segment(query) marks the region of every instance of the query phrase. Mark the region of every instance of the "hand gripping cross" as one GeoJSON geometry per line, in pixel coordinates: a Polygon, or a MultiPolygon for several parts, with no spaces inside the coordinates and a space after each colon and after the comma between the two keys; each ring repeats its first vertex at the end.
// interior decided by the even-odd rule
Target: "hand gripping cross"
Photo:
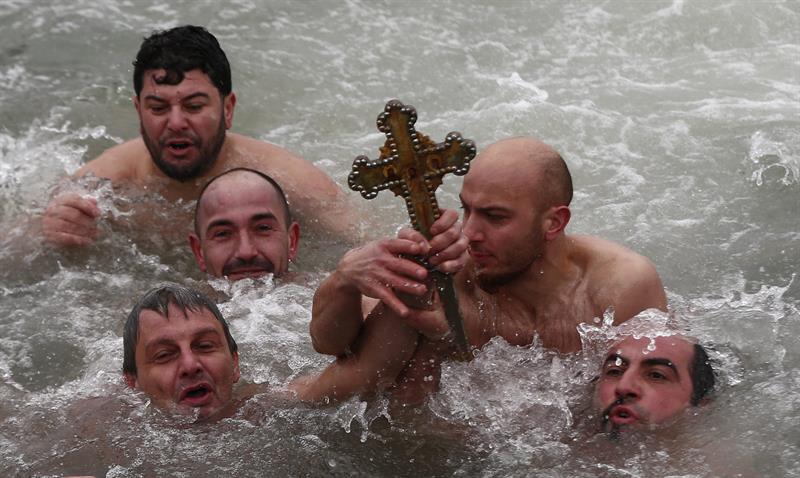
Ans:
{"type": "MultiPolygon", "coordinates": [[[[378,160],[374,161],[363,155],[355,159],[348,180],[349,187],[368,199],[375,198],[380,190],[389,189],[405,200],[412,226],[427,238],[431,238],[430,227],[440,214],[435,191],[442,182],[442,177],[449,173],[465,175],[469,168],[469,163],[476,155],[476,148],[472,140],[464,140],[458,131],[447,134],[444,142],[437,144],[414,128],[417,117],[415,109],[396,100],[390,100],[377,119],[377,127],[387,138],[378,160]]],[[[461,358],[469,358],[469,347],[459,312],[458,304],[451,276],[433,269],[431,273],[444,306],[445,314],[461,358]]]]}

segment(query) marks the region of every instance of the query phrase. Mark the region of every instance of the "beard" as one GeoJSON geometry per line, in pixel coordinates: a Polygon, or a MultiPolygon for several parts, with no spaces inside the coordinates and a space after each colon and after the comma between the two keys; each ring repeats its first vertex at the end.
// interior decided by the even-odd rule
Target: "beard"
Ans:
{"type": "Polygon", "coordinates": [[[163,159],[163,151],[166,146],[166,142],[173,137],[167,133],[156,141],[147,134],[144,127],[140,125],[141,135],[154,163],[167,176],[182,182],[198,177],[209,171],[216,162],[226,137],[226,131],[224,119],[220,119],[219,126],[215,134],[208,143],[204,144],[202,140],[192,133],[181,135],[188,138],[194,147],[198,149],[199,155],[195,161],[177,164],[169,163],[163,159]]]}
{"type": "Polygon", "coordinates": [[[529,235],[519,242],[516,246],[512,245],[506,248],[500,261],[501,265],[493,270],[475,267],[475,278],[478,285],[484,291],[492,293],[501,287],[511,283],[530,270],[536,261],[544,256],[544,235],[532,230],[529,235]]]}

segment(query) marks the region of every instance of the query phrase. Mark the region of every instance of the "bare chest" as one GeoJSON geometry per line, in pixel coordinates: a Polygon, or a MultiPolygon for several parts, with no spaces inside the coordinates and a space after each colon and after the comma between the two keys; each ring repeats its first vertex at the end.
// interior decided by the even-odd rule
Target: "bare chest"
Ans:
{"type": "Polygon", "coordinates": [[[562,296],[554,295],[543,297],[539,300],[516,300],[484,293],[480,293],[468,300],[462,301],[462,311],[468,336],[473,346],[481,347],[494,337],[499,336],[512,345],[522,346],[531,344],[537,335],[544,347],[553,348],[565,353],[579,350],[581,345],[577,325],[583,322],[590,322],[593,318],[603,313],[587,293],[562,296]]]}

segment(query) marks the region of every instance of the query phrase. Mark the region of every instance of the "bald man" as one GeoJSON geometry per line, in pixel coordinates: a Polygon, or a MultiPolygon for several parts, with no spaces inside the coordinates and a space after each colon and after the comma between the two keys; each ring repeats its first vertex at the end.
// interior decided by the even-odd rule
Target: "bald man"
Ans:
{"type": "MultiPolygon", "coordinates": [[[[572,181],[566,163],[553,148],[533,138],[520,137],[504,140],[489,146],[473,161],[463,183],[460,198],[464,212],[463,232],[468,241],[469,262],[455,277],[460,309],[470,344],[478,349],[498,335],[513,345],[529,345],[537,335],[543,346],[566,353],[579,350],[581,345],[576,326],[614,308],[614,323],[620,323],[649,308],[666,309],[666,298],[661,281],[652,263],[644,257],[617,244],[595,237],[566,234],[565,229],[571,217],[572,181]]],[[[440,308],[432,311],[409,309],[399,310],[382,302],[383,313],[396,315],[422,332],[423,336],[412,359],[397,381],[395,392],[400,401],[416,403],[437,386],[440,361],[451,353],[446,324],[440,308]]],[[[344,315],[338,307],[328,306],[335,314],[316,313],[312,319],[312,337],[318,349],[334,354],[343,352],[341,342],[335,334],[319,332],[332,330],[334,324],[348,336],[361,326],[357,310],[344,315]]],[[[343,287],[333,276],[317,292],[314,309],[324,313],[325,308],[317,307],[316,299],[341,304],[343,287]]],[[[409,273],[396,281],[383,282],[384,294],[391,294],[394,289],[413,290],[425,287],[409,273]]]]}
{"type": "Polygon", "coordinates": [[[188,238],[197,263],[202,271],[216,277],[225,276],[232,280],[260,277],[270,273],[278,277],[287,271],[290,263],[297,255],[300,236],[300,226],[292,218],[283,190],[272,178],[258,171],[245,168],[235,168],[213,178],[200,193],[195,210],[195,230],[188,238]]]}

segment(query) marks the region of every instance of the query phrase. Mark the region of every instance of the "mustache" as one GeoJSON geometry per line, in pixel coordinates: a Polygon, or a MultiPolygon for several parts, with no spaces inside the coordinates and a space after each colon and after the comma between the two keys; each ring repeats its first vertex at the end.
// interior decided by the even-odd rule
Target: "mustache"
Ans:
{"type": "Polygon", "coordinates": [[[175,139],[182,139],[189,140],[195,147],[200,147],[202,142],[199,137],[195,134],[189,131],[182,134],[176,134],[169,132],[165,134],[158,138],[159,146],[163,148],[166,147],[168,141],[175,139]]]}
{"type": "Polygon", "coordinates": [[[264,270],[269,273],[273,273],[275,269],[274,264],[268,259],[259,257],[255,257],[249,260],[245,260],[240,258],[234,258],[223,266],[222,273],[226,276],[230,275],[241,269],[259,269],[264,270]]]}
{"type": "Polygon", "coordinates": [[[628,400],[625,399],[625,397],[620,397],[614,401],[607,407],[603,410],[601,418],[601,431],[611,431],[612,435],[612,438],[615,438],[618,433],[616,426],[610,424],[610,414],[614,407],[625,404],[628,400]],[[608,430],[611,425],[612,429],[608,430]]]}

